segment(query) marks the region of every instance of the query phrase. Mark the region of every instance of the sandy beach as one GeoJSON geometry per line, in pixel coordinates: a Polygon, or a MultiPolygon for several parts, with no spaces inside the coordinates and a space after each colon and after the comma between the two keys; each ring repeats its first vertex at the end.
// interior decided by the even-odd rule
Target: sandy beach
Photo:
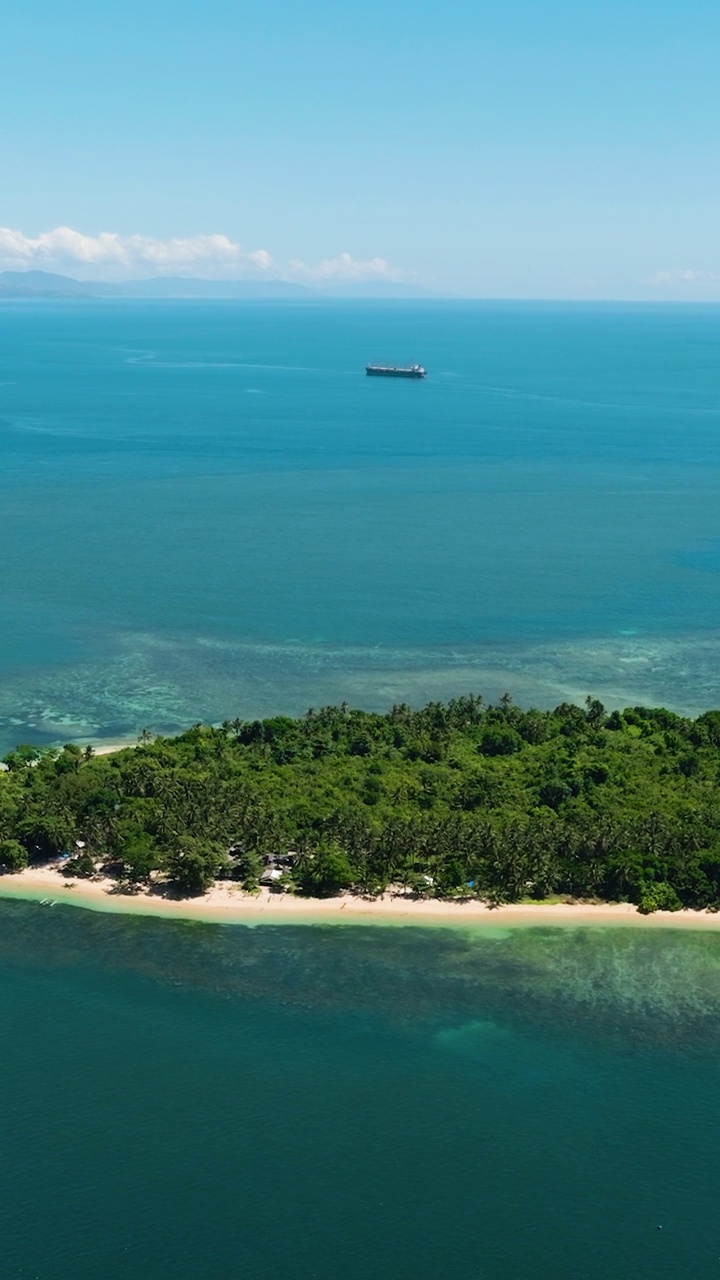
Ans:
{"type": "Polygon", "coordinates": [[[348,894],[326,899],[312,899],[262,890],[251,895],[232,882],[219,882],[203,896],[181,899],[165,896],[162,886],[134,891],[119,888],[117,882],[107,878],[69,881],[57,867],[48,866],[0,876],[0,897],[61,903],[98,911],[148,915],[200,921],[244,924],[311,923],[395,924],[475,927],[554,926],[604,926],[720,928],[720,913],[689,910],[641,915],[633,904],[543,903],[490,907],[477,901],[451,902],[413,899],[401,894],[388,893],[374,900],[348,894]]]}

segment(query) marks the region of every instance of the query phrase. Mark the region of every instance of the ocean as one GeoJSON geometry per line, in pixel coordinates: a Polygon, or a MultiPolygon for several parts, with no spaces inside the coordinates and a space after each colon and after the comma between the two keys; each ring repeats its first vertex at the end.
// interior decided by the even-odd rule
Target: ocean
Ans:
{"type": "MultiPolygon", "coordinates": [[[[694,712],[719,703],[720,308],[427,303],[136,303],[58,301],[0,303],[0,637],[0,743],[132,738],[144,727],[170,732],[195,721],[295,712],[333,700],[379,708],[471,691],[545,705],[593,693],[611,706],[647,701],[694,712]],[[430,372],[424,383],[365,379],[366,359],[421,360],[430,372]]],[[[712,931],[213,925],[108,914],[0,900],[2,1280],[338,1280],[597,1280],[702,1277],[719,1271],[720,935],[712,931]]]]}
{"type": "Polygon", "coordinates": [[[666,1280],[715,1275],[720,1267],[719,1182],[720,1112],[720,935],[714,931],[583,928],[460,929],[331,925],[246,927],[159,920],[0,900],[0,1021],[3,1027],[1,1176],[2,1270],[3,1280],[279,1280],[385,1280],[666,1280]]]}
{"type": "Polygon", "coordinates": [[[658,702],[692,713],[720,703],[717,674],[720,651],[720,308],[709,306],[360,302],[274,303],[40,300],[0,302],[0,584],[0,749],[22,742],[134,738],[142,728],[170,732],[197,721],[292,712],[338,700],[376,709],[476,690],[492,701],[507,690],[523,706],[598,696],[609,706],[658,702]],[[371,359],[422,360],[430,374],[422,383],[365,378],[364,363],[371,359]]]}

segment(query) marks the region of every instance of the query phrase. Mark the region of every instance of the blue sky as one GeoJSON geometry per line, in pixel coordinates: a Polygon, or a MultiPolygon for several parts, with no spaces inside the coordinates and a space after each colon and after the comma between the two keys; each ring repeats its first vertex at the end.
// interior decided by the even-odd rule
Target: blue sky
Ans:
{"type": "Polygon", "coordinates": [[[149,0],[110,6],[84,0],[0,1],[3,54],[0,87],[0,267],[40,267],[108,278],[166,272],[204,275],[276,275],[299,280],[405,279],[433,289],[485,297],[720,298],[720,10],[716,4],[631,0],[591,4],[566,0],[361,3],[149,0]]]}

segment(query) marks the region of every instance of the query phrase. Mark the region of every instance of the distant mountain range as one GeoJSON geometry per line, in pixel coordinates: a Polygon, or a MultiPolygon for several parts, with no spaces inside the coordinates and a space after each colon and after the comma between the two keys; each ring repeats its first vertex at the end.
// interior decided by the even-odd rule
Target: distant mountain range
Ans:
{"type": "Polygon", "coordinates": [[[353,283],[333,283],[319,288],[277,280],[228,280],[224,281],[168,276],[117,283],[102,281],[81,281],[68,276],[36,270],[0,272],[0,299],[42,297],[65,298],[119,298],[294,299],[298,300],[327,297],[342,298],[426,298],[437,296],[413,286],[384,281],[353,283]]]}

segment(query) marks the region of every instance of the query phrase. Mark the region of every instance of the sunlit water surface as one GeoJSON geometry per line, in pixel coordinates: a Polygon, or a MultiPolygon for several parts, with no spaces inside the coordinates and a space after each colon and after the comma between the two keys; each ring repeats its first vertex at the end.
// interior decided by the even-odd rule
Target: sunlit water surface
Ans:
{"type": "Polygon", "coordinates": [[[612,706],[643,701],[697,711],[717,702],[720,649],[720,308],[419,303],[114,303],[67,301],[0,302],[0,749],[17,742],[132,736],[145,726],[169,731],[197,720],[291,712],[337,699],[373,708],[476,690],[493,699],[508,688],[519,702],[548,704],[593,693],[612,706]],[[365,378],[364,362],[377,357],[423,360],[430,372],[424,383],[365,378]]]}
{"type": "Polygon", "coordinates": [[[240,927],[160,921],[0,901],[0,1019],[2,1027],[2,1275],[9,1280],[123,1280],[140,1276],[161,1280],[277,1280],[488,1278],[653,1278],[715,1275],[720,1267],[720,935],[713,932],[527,928],[471,930],[335,926],[240,927]]]}

